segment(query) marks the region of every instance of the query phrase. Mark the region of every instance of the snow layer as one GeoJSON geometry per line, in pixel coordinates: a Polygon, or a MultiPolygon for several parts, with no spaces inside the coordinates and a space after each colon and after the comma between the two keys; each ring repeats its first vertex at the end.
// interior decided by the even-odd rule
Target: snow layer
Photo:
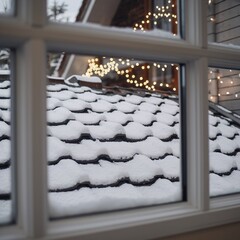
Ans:
{"type": "MultiPolygon", "coordinates": [[[[0,147],[1,151],[0,158],[0,164],[3,163],[4,163],[9,160],[10,160],[10,140],[3,140],[1,141],[0,142],[0,147]]],[[[1,176],[1,172],[0,174],[1,176]]]]}
{"type": "Polygon", "coordinates": [[[7,169],[1,169],[0,178],[0,194],[6,194],[11,192],[11,175],[10,177],[11,171],[10,173],[11,169],[9,168],[5,168],[7,169]]]}
{"type": "Polygon", "coordinates": [[[68,192],[54,193],[50,193],[49,196],[50,216],[53,218],[65,216],[72,216],[80,214],[84,214],[96,212],[107,211],[118,209],[131,208],[131,207],[144,206],[169,202],[180,201],[181,199],[181,190],[179,183],[172,184],[169,180],[165,179],[159,179],[153,184],[149,188],[148,186],[136,187],[129,184],[125,184],[118,187],[96,188],[92,189],[88,188],[83,188],[79,190],[68,192]]]}
{"type": "Polygon", "coordinates": [[[10,200],[4,201],[6,200],[0,200],[0,224],[3,224],[10,223],[12,219],[12,202],[10,200]]]}
{"type": "Polygon", "coordinates": [[[224,195],[226,194],[240,192],[240,171],[234,171],[228,176],[224,176],[220,177],[219,175],[214,174],[210,174],[210,194],[211,196],[224,195]]]}
{"type": "MultiPolygon", "coordinates": [[[[133,207],[172,202],[181,200],[181,173],[179,109],[178,103],[155,94],[149,97],[132,94],[122,95],[112,95],[94,91],[87,87],[71,87],[59,84],[46,87],[48,91],[47,105],[48,133],[48,173],[50,216],[53,218],[133,207]]],[[[218,117],[209,112],[210,162],[210,196],[216,196],[240,191],[240,130],[232,125],[228,119],[218,117]]],[[[0,147],[1,151],[0,160],[0,182],[0,194],[11,192],[10,175],[10,169],[6,164],[10,158],[10,140],[5,138],[10,136],[10,110],[10,99],[1,99],[0,122],[0,147]]],[[[0,201],[0,222],[9,221],[11,213],[10,201],[0,201]]],[[[9,91],[3,88],[0,93],[7,97],[9,91]]],[[[0,83],[0,87],[9,85],[0,83]]]]}

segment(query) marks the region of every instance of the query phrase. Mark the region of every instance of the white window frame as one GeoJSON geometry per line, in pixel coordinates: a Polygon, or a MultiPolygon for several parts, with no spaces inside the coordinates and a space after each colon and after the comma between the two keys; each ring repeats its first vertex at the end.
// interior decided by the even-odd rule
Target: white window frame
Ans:
{"type": "Polygon", "coordinates": [[[186,40],[178,40],[164,39],[154,36],[127,33],[114,29],[99,27],[90,27],[83,24],[69,24],[47,23],[46,18],[46,0],[17,0],[17,17],[0,17],[0,47],[9,47],[16,49],[15,80],[13,84],[13,116],[12,125],[14,134],[12,140],[15,165],[14,171],[17,200],[17,215],[16,224],[0,227],[0,237],[8,239],[24,239],[28,238],[55,239],[114,239],[145,239],[156,238],[240,221],[240,194],[218,197],[213,199],[209,199],[208,119],[208,85],[207,81],[208,65],[216,65],[220,67],[239,68],[240,48],[218,46],[207,43],[207,0],[185,0],[184,20],[185,24],[186,40]],[[83,54],[103,54],[127,56],[143,59],[148,59],[160,61],[180,62],[186,64],[186,93],[187,103],[186,107],[187,135],[187,174],[188,200],[185,202],[99,214],[53,221],[48,220],[46,145],[46,80],[46,54],[47,50],[64,51],[83,54]]]}

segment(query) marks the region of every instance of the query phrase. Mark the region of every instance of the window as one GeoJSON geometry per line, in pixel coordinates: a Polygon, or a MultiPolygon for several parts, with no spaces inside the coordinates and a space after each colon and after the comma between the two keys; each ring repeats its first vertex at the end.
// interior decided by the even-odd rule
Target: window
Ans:
{"type": "Polygon", "coordinates": [[[55,62],[55,58],[50,62],[49,69],[53,74],[49,77],[47,89],[47,110],[48,132],[49,209],[51,218],[56,218],[98,212],[183,201],[186,197],[182,189],[183,183],[181,174],[182,158],[180,150],[181,109],[179,105],[178,82],[180,68],[178,64],[173,64],[126,58],[119,58],[100,56],[91,56],[71,55],[63,53],[59,60],[56,70],[52,71],[51,66],[55,62]]]}
{"type": "Polygon", "coordinates": [[[180,12],[177,0],[166,1],[164,0],[149,0],[143,1],[139,0],[133,1],[129,0],[113,1],[108,0],[106,1],[94,1],[90,0],[76,1],[56,1],[48,0],[48,17],[50,21],[72,23],[78,24],[79,23],[95,25],[100,25],[123,30],[126,32],[134,32],[146,34],[152,34],[165,37],[173,37],[178,38],[180,35],[180,12]]]}
{"type": "Polygon", "coordinates": [[[240,91],[239,86],[240,81],[239,74],[239,70],[218,68],[209,68],[209,97],[210,103],[209,107],[210,112],[209,119],[209,132],[210,144],[209,142],[210,154],[209,158],[210,164],[210,196],[227,195],[225,194],[235,193],[240,191],[239,176],[240,143],[239,132],[239,91],[240,91]]]}
{"type": "Polygon", "coordinates": [[[215,43],[225,45],[240,45],[240,25],[239,23],[240,17],[239,13],[240,9],[239,1],[235,0],[225,1],[208,0],[208,40],[215,43]]]}
{"type": "MultiPolygon", "coordinates": [[[[35,5],[29,0],[17,1],[17,16],[1,16],[0,27],[0,49],[8,48],[13,50],[15,60],[12,65],[14,80],[11,84],[12,111],[11,128],[14,135],[11,139],[12,149],[12,191],[14,199],[13,210],[15,221],[7,221],[0,228],[0,237],[11,239],[28,238],[77,239],[83,236],[87,239],[94,238],[123,238],[152,239],[223,224],[232,223],[240,221],[239,193],[224,195],[220,193],[217,197],[211,198],[211,177],[208,173],[211,169],[209,153],[210,146],[209,141],[209,112],[209,100],[211,96],[208,90],[209,83],[208,70],[217,69],[222,73],[227,70],[239,71],[239,56],[240,52],[238,46],[208,43],[207,28],[207,15],[208,5],[207,1],[176,1],[178,8],[177,18],[178,24],[177,33],[181,38],[173,36],[138,33],[121,29],[100,24],[55,22],[47,20],[47,1],[36,1],[35,5]],[[185,103],[185,107],[181,109],[181,141],[185,143],[180,150],[184,160],[181,169],[182,182],[186,183],[182,188],[186,193],[186,198],[181,201],[145,207],[141,204],[136,208],[131,208],[110,212],[93,213],[74,217],[75,208],[69,216],[64,207],[60,208],[63,214],[70,217],[53,220],[54,215],[49,204],[48,185],[52,175],[46,162],[49,157],[47,136],[53,133],[53,129],[46,127],[50,118],[46,117],[48,93],[59,94],[53,86],[48,87],[48,81],[59,81],[60,76],[49,77],[54,72],[62,52],[88,58],[105,57],[118,59],[145,61],[162,65],[177,64],[163,72],[157,69],[152,74],[154,80],[159,81],[159,89],[161,83],[170,85],[171,76],[178,69],[180,97],[180,106],[185,103]],[[48,52],[56,54],[55,62],[51,61],[51,70],[46,63],[48,52]],[[173,228],[168,226],[177,226],[173,228]]],[[[159,22],[159,26],[165,26],[162,30],[173,31],[173,29],[159,22]]],[[[78,83],[78,76],[69,80],[72,85],[78,83]]],[[[131,75],[130,84],[133,88],[138,88],[131,75]]],[[[61,180],[61,172],[66,173],[64,167],[56,178],[61,180]]],[[[55,119],[60,120],[66,115],[61,114],[55,119]]],[[[56,99],[50,101],[52,105],[58,104],[56,99]]],[[[234,165],[234,171],[239,171],[239,165],[234,165]]],[[[68,198],[68,204],[71,205],[72,198],[68,198]]],[[[100,0],[88,3],[94,5],[100,0]]],[[[62,134],[70,134],[65,129],[62,134]]],[[[68,177],[71,181],[73,173],[68,177]]],[[[158,0],[152,3],[160,4],[158,0]]],[[[215,93],[210,92],[214,98],[215,93]]],[[[68,78],[67,74],[64,79],[68,78]]]]}

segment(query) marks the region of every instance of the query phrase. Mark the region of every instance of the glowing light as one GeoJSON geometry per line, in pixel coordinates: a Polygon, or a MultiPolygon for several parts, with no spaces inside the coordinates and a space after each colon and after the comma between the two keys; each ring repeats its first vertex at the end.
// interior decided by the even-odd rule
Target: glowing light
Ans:
{"type": "MultiPolygon", "coordinates": [[[[145,86],[147,90],[155,91],[155,87],[158,83],[155,81],[150,83],[149,80],[144,80],[142,76],[137,79],[134,74],[134,68],[141,67],[141,70],[149,69],[153,66],[159,68],[162,72],[166,71],[166,70],[169,65],[165,64],[162,67],[160,64],[154,63],[147,65],[140,64],[139,62],[133,62],[129,59],[125,59],[121,58],[115,60],[113,57],[109,58],[109,62],[103,64],[99,63],[101,58],[96,57],[88,60],[88,68],[85,75],[91,77],[89,76],[97,75],[103,77],[111,71],[115,71],[116,73],[125,77],[127,83],[131,83],[138,87],[145,86]],[[128,69],[124,68],[129,65],[128,69]]],[[[149,25],[145,25],[151,23],[157,26],[162,17],[168,22],[172,22],[177,25],[178,23],[177,19],[177,15],[172,13],[172,8],[176,7],[171,0],[168,0],[167,5],[163,6],[157,6],[153,13],[152,12],[148,12],[143,19],[139,22],[133,24],[133,31],[141,30],[143,33],[149,25]]],[[[171,64],[172,68],[177,65],[171,64]]],[[[160,83],[160,86],[164,86],[163,83],[160,83]]],[[[170,87],[169,84],[166,84],[166,87],[170,87]]],[[[176,91],[176,87],[171,90],[176,91]]],[[[173,35],[176,36],[175,32],[173,35]]],[[[178,67],[175,68],[178,70],[178,67]]]]}

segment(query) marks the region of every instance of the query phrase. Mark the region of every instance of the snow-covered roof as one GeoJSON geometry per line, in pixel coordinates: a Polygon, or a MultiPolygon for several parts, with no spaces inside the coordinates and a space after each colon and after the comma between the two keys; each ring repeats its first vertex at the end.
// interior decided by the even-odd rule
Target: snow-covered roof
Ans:
{"type": "MultiPolygon", "coordinates": [[[[94,90],[88,87],[76,87],[63,84],[56,84],[47,86],[47,113],[48,125],[47,129],[48,155],[49,205],[50,214],[52,218],[134,207],[178,201],[182,200],[181,177],[180,143],[179,134],[179,106],[176,100],[157,94],[124,92],[124,94],[117,94],[107,91],[94,90]]],[[[209,111],[210,172],[210,195],[213,196],[240,191],[240,130],[228,119],[222,116],[218,116],[209,111]]],[[[0,183],[0,221],[10,216],[10,110],[10,83],[7,81],[0,83],[0,183]]]]}

